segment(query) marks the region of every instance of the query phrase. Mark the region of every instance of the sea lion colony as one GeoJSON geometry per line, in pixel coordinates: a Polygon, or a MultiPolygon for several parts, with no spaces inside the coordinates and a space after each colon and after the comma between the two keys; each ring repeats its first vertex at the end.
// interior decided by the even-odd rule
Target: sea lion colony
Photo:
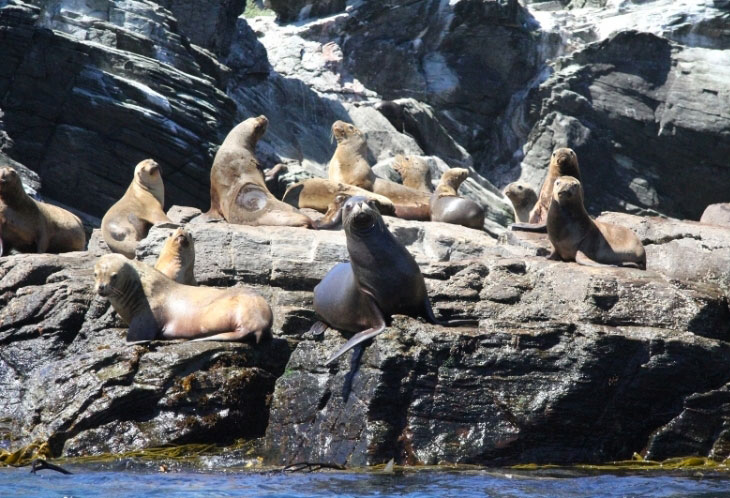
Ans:
{"type": "MultiPolygon", "coordinates": [[[[264,173],[255,156],[255,145],[264,134],[269,120],[261,116],[243,121],[230,132],[217,153],[211,169],[210,209],[203,217],[252,226],[279,225],[320,229],[344,228],[350,261],[336,264],[314,289],[314,308],[320,320],[311,329],[320,332],[328,326],[355,335],[326,361],[330,362],[383,331],[394,313],[419,316],[433,323],[445,325],[478,325],[469,319],[442,324],[433,313],[419,267],[407,249],[390,233],[382,216],[394,214],[408,219],[442,221],[483,230],[484,208],[477,203],[459,196],[457,191],[469,172],[458,167],[445,172],[433,194],[429,167],[415,156],[396,156],[394,166],[405,182],[398,184],[375,176],[366,159],[366,135],[352,124],[336,121],[331,128],[338,145],[329,165],[329,177],[310,179],[290,186],[281,202],[267,190],[264,173]],[[298,210],[307,206],[327,214],[315,222],[298,210]]],[[[161,167],[152,158],[138,163],[126,193],[106,212],[101,225],[102,236],[113,253],[100,257],[95,268],[95,291],[108,299],[128,327],[128,341],[178,338],[238,341],[252,336],[258,341],[271,335],[272,312],[268,303],[257,293],[237,287],[226,289],[196,286],[193,270],[195,255],[193,237],[183,228],[178,228],[165,243],[154,268],[134,260],[136,246],[154,224],[170,221],[164,211],[164,188],[161,167]]],[[[510,184],[504,191],[515,207],[515,230],[546,231],[554,249],[549,258],[594,266],[631,266],[646,269],[646,255],[639,239],[629,229],[594,221],[585,210],[577,156],[570,148],[559,148],[553,154],[539,196],[525,183],[510,184]]],[[[9,167],[0,169],[0,252],[59,252],[83,250],[86,241],[80,219],[63,209],[33,200],[23,190],[19,175],[9,167]]]]}

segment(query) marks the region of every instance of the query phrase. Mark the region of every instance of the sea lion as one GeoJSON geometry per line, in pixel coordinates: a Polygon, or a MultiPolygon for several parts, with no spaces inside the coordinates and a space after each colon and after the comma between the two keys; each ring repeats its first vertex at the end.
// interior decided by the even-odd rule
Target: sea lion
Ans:
{"type": "Polygon", "coordinates": [[[197,285],[194,276],[194,271],[195,255],[194,242],[191,234],[185,228],[180,227],[175,230],[171,236],[167,238],[162,248],[155,264],[154,268],[173,280],[179,283],[187,285],[197,285]]]}
{"type": "Polygon", "coordinates": [[[503,192],[513,205],[513,209],[516,222],[521,222],[525,223],[529,222],[530,212],[537,200],[537,194],[529,185],[524,182],[512,182],[506,186],[503,192]]]}
{"type": "Polygon", "coordinates": [[[349,196],[362,196],[377,202],[381,213],[387,215],[395,215],[395,208],[388,198],[354,186],[340,183],[335,183],[323,178],[310,178],[289,186],[283,197],[283,201],[300,208],[308,208],[323,212],[327,212],[329,208],[334,202],[336,197],[341,194],[349,196]]]}
{"type": "Polygon", "coordinates": [[[271,335],[272,315],[271,308],[259,294],[240,288],[224,289],[183,285],[172,280],[153,268],[139,261],[129,260],[118,254],[107,254],[98,259],[94,269],[96,294],[109,299],[116,312],[129,327],[126,341],[145,341],[159,339],[189,339],[239,341],[252,334],[258,343],[262,337],[271,335]]]}
{"type": "MultiPolygon", "coordinates": [[[[442,323],[435,318],[426,290],[424,279],[414,258],[387,228],[374,203],[363,197],[356,196],[347,200],[342,207],[342,221],[346,237],[350,262],[336,264],[314,289],[314,308],[319,317],[328,325],[338,330],[356,333],[351,339],[326,361],[327,365],[350,349],[382,332],[392,314],[404,314],[414,317],[423,317],[431,323],[451,326],[473,324],[477,322],[465,320],[442,323]]],[[[312,329],[321,328],[318,322],[312,329]]]]}
{"type": "Polygon", "coordinates": [[[331,131],[337,143],[337,147],[328,165],[328,179],[334,183],[341,183],[355,186],[372,192],[375,176],[366,158],[367,154],[367,145],[364,133],[353,125],[339,120],[332,124],[331,131]]]}
{"type": "Polygon", "coordinates": [[[424,192],[429,194],[433,191],[431,175],[430,169],[427,163],[421,157],[410,155],[405,155],[397,154],[392,167],[401,175],[403,185],[418,191],[424,192]]]}
{"type": "Polygon", "coordinates": [[[135,251],[138,242],[146,237],[152,225],[170,221],[163,210],[164,198],[164,187],[161,168],[158,163],[151,159],[147,159],[137,164],[134,171],[134,177],[124,195],[107,211],[102,220],[101,226],[102,236],[111,251],[122,254],[132,260],[135,256],[135,251]]]}
{"type": "Polygon", "coordinates": [[[646,270],[646,255],[643,245],[634,232],[627,228],[594,220],[587,213],[584,206],[582,185],[578,179],[568,176],[562,176],[554,181],[553,198],[548,210],[547,227],[548,235],[554,249],[549,259],[570,261],[589,266],[633,266],[646,270]]]}
{"type": "Polygon", "coordinates": [[[333,202],[329,207],[323,218],[314,222],[314,227],[318,229],[338,229],[341,227],[342,219],[342,208],[345,202],[351,197],[349,194],[342,193],[335,196],[333,202]]]}
{"type": "Polygon", "coordinates": [[[12,250],[20,252],[57,253],[83,250],[86,243],[86,235],[81,220],[69,211],[59,207],[32,199],[24,190],[20,176],[16,170],[10,167],[2,167],[0,171],[0,256],[12,250]]]}
{"type": "Polygon", "coordinates": [[[211,218],[222,218],[231,223],[250,225],[296,226],[311,227],[312,223],[310,219],[291,206],[276,199],[267,189],[264,176],[255,154],[256,144],[266,131],[268,124],[267,118],[262,115],[257,117],[246,119],[231,130],[216,154],[211,170],[210,186],[211,206],[206,215],[211,218]]]}
{"type": "Polygon", "coordinates": [[[484,209],[476,202],[458,196],[458,189],[468,175],[468,170],[461,168],[452,168],[444,172],[437,187],[430,200],[431,220],[461,225],[471,228],[480,229],[484,228],[484,209]]]}
{"type": "Polygon", "coordinates": [[[517,230],[546,232],[547,213],[552,200],[552,192],[555,180],[561,176],[571,176],[581,181],[580,171],[576,154],[571,148],[559,148],[552,152],[547,175],[542,185],[537,202],[531,210],[528,223],[516,223],[510,226],[512,229],[517,230]]]}
{"type": "Polygon", "coordinates": [[[701,223],[711,224],[721,226],[730,227],[730,203],[718,203],[709,205],[704,211],[700,219],[701,223]]]}

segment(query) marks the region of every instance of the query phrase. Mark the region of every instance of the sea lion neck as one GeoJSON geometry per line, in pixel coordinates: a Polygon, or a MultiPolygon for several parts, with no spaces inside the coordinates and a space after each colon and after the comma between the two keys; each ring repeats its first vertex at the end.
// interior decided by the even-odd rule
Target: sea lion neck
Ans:
{"type": "Polygon", "coordinates": [[[133,182],[128,189],[133,195],[139,193],[138,189],[153,196],[160,204],[162,206],[164,206],[164,184],[161,179],[161,178],[152,185],[146,184],[145,182],[141,181],[139,177],[135,175],[133,182]]]}
{"type": "Polygon", "coordinates": [[[19,206],[32,203],[33,201],[23,188],[21,179],[17,178],[17,179],[6,184],[0,190],[0,200],[9,206],[19,206]]]}

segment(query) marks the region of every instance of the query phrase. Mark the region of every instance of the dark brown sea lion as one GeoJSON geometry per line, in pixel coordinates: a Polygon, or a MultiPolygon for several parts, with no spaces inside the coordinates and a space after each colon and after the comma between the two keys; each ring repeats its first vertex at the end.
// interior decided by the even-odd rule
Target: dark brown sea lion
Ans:
{"type": "Polygon", "coordinates": [[[547,213],[552,200],[552,193],[555,180],[562,176],[571,176],[581,181],[580,171],[576,154],[571,148],[559,148],[552,153],[547,175],[542,185],[538,199],[530,214],[528,223],[516,223],[511,226],[512,229],[529,231],[542,232],[546,232],[547,213]]]}
{"type": "Polygon", "coordinates": [[[267,129],[268,121],[264,115],[243,121],[231,130],[216,154],[211,171],[211,206],[206,216],[213,218],[223,218],[230,223],[250,225],[266,225],[311,227],[311,220],[293,207],[276,199],[266,187],[264,175],[255,154],[255,146],[267,129]]]}
{"type": "Polygon", "coordinates": [[[403,185],[412,189],[430,194],[433,190],[430,168],[426,162],[420,157],[412,155],[402,155],[400,154],[395,157],[393,167],[401,176],[403,185]]]}
{"type": "Polygon", "coordinates": [[[716,203],[708,206],[704,211],[700,219],[700,223],[712,224],[714,225],[730,227],[730,203],[716,203]]]}
{"type": "Polygon", "coordinates": [[[554,249],[549,258],[559,260],[570,261],[589,266],[634,266],[642,269],[646,269],[646,255],[643,245],[634,232],[627,228],[594,220],[589,216],[584,207],[582,187],[578,179],[568,176],[563,176],[556,179],[553,191],[553,198],[548,212],[547,227],[548,235],[554,249]]]}
{"type": "MultiPolygon", "coordinates": [[[[352,348],[382,332],[393,313],[426,318],[431,323],[453,326],[462,325],[476,325],[475,321],[461,320],[443,324],[435,318],[426,290],[424,279],[414,258],[387,228],[375,205],[364,197],[352,197],[346,201],[342,208],[343,226],[345,231],[350,262],[336,264],[314,289],[314,308],[319,317],[328,325],[341,331],[356,333],[353,337],[327,360],[327,365],[352,348]]],[[[318,323],[312,329],[320,328],[318,323]]]]}
{"type": "Polygon", "coordinates": [[[534,206],[537,200],[537,194],[526,182],[512,182],[506,186],[503,192],[511,202],[513,206],[515,221],[525,223],[529,222],[530,212],[534,206]]]}
{"type": "Polygon", "coordinates": [[[57,206],[34,200],[24,191],[20,175],[12,167],[2,167],[0,171],[0,256],[9,251],[44,253],[46,252],[57,253],[83,250],[86,243],[86,236],[81,220],[70,212],[57,206]]]}
{"type": "Polygon", "coordinates": [[[152,225],[170,221],[163,210],[164,198],[164,187],[161,168],[153,159],[148,159],[136,164],[133,180],[124,195],[107,211],[102,220],[101,227],[103,239],[112,251],[122,254],[131,259],[135,258],[135,251],[138,242],[146,237],[152,225]]]}
{"type": "Polygon", "coordinates": [[[432,194],[430,203],[431,221],[437,221],[455,224],[481,230],[484,226],[484,209],[476,202],[458,196],[458,189],[468,175],[468,170],[461,168],[452,168],[443,173],[436,191],[432,194]]]}
{"type": "Polygon", "coordinates": [[[145,341],[159,339],[189,339],[239,341],[251,335],[259,342],[262,337],[269,336],[273,318],[271,308],[259,294],[240,288],[224,289],[183,285],[170,279],[158,271],[141,262],[129,260],[118,254],[108,254],[100,257],[94,268],[95,290],[100,296],[108,298],[117,313],[129,326],[127,341],[145,341]]]}
{"type": "Polygon", "coordinates": [[[192,236],[188,231],[181,227],[176,229],[171,236],[167,238],[162,248],[154,267],[169,278],[179,283],[187,285],[197,285],[194,276],[195,250],[192,236]]]}

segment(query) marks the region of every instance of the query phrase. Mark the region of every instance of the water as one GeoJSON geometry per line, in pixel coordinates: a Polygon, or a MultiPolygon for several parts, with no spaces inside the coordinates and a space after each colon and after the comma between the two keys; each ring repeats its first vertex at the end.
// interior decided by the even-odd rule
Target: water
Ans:
{"type": "Polygon", "coordinates": [[[141,497],[244,496],[281,497],[356,496],[379,497],[396,496],[416,498],[427,497],[542,497],[546,496],[579,497],[597,496],[608,497],[730,497],[730,476],[693,473],[669,475],[636,473],[628,475],[560,473],[494,471],[454,472],[415,472],[391,475],[367,473],[324,472],[307,474],[257,473],[247,471],[210,473],[189,471],[168,473],[129,471],[101,471],[69,466],[75,475],[67,476],[48,471],[33,475],[26,469],[0,469],[0,496],[5,497],[141,497]]]}

